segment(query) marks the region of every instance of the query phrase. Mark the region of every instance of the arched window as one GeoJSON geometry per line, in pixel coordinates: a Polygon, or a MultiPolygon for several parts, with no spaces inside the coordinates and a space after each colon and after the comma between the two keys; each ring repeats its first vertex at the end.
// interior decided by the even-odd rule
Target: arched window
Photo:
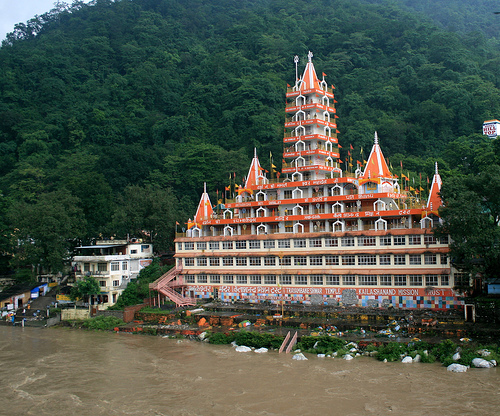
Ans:
{"type": "Polygon", "coordinates": [[[267,234],[267,228],[268,226],[264,224],[260,224],[257,228],[257,232],[258,236],[260,234],[267,234]]]}
{"type": "Polygon", "coordinates": [[[343,203],[337,202],[336,203],[332,205],[332,212],[335,213],[340,213],[345,212],[344,209],[345,208],[343,203]]]}
{"type": "Polygon", "coordinates": [[[333,231],[336,232],[344,232],[345,230],[345,224],[343,220],[339,220],[333,223],[333,231]]]}
{"type": "Polygon", "coordinates": [[[386,203],[382,200],[379,199],[373,203],[373,210],[375,211],[379,211],[386,210],[386,203]]]}
{"type": "Polygon", "coordinates": [[[296,233],[303,233],[304,231],[304,225],[299,222],[296,222],[293,226],[293,232],[296,233]]]}
{"type": "Polygon", "coordinates": [[[381,218],[380,218],[376,221],[375,222],[375,230],[382,231],[387,231],[387,221],[381,218]]]}

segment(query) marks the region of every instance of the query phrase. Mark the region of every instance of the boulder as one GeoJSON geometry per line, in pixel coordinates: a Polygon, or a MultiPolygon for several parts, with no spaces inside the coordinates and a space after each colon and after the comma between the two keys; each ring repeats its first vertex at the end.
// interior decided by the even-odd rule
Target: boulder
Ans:
{"type": "Polygon", "coordinates": [[[292,359],[295,360],[308,360],[302,353],[298,353],[294,355],[293,355],[292,359]]]}
{"type": "Polygon", "coordinates": [[[413,362],[417,363],[420,362],[421,362],[421,356],[419,354],[415,354],[417,355],[413,358],[413,362]]]}
{"type": "Polygon", "coordinates": [[[268,351],[268,349],[264,347],[257,349],[254,350],[255,353],[267,353],[268,351]]]}
{"type": "Polygon", "coordinates": [[[404,363],[413,363],[413,361],[412,357],[408,356],[407,356],[403,358],[401,362],[404,363]]]}
{"type": "Polygon", "coordinates": [[[354,358],[352,355],[348,354],[347,354],[342,358],[345,360],[353,360],[354,358]]]}
{"type": "MultiPolygon", "coordinates": [[[[453,361],[457,361],[460,360],[461,356],[459,352],[456,352],[453,356],[453,358],[452,356],[453,361]]],[[[449,370],[452,371],[454,370],[449,370]]]]}
{"type": "Polygon", "coordinates": [[[495,366],[489,361],[485,360],[482,358],[476,358],[472,360],[472,362],[473,366],[477,368],[491,368],[495,366]]]}
{"type": "Polygon", "coordinates": [[[459,373],[466,372],[469,367],[457,363],[453,363],[447,367],[447,371],[455,372],[459,373]]]}
{"type": "Polygon", "coordinates": [[[325,356],[325,354],[317,354],[317,357],[320,358],[324,358],[325,356]]]}
{"type": "Polygon", "coordinates": [[[245,346],[237,346],[235,350],[238,352],[248,352],[253,350],[249,347],[245,346]]]}
{"type": "Polygon", "coordinates": [[[206,333],[208,332],[202,332],[202,333],[198,335],[198,338],[202,341],[206,338],[208,334],[206,333]]]}

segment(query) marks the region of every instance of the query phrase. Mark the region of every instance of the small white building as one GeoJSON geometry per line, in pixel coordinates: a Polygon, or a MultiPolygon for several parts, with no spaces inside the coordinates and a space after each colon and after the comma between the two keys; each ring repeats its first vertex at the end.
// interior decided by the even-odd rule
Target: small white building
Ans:
{"type": "Polygon", "coordinates": [[[151,264],[153,257],[153,248],[152,244],[144,243],[139,239],[133,239],[129,241],[125,240],[103,240],[99,241],[94,245],[77,247],[77,254],[73,259],[73,268],[76,280],[82,279],[86,276],[92,276],[98,281],[101,288],[101,293],[96,298],[99,309],[104,309],[115,304],[119,296],[131,280],[137,277],[141,269],[151,264]]]}

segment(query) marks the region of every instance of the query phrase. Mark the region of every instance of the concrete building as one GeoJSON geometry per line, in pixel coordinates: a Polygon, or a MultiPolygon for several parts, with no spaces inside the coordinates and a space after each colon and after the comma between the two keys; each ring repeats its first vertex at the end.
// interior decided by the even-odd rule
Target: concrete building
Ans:
{"type": "Polygon", "coordinates": [[[101,288],[101,294],[94,300],[100,309],[104,309],[116,303],[118,297],[126,287],[129,282],[137,277],[141,269],[151,264],[153,256],[153,248],[152,244],[142,242],[142,240],[133,239],[129,241],[125,240],[103,240],[99,241],[94,245],[77,247],[77,254],[73,259],[73,268],[76,280],[80,279],[86,276],[92,276],[98,281],[101,288]]]}

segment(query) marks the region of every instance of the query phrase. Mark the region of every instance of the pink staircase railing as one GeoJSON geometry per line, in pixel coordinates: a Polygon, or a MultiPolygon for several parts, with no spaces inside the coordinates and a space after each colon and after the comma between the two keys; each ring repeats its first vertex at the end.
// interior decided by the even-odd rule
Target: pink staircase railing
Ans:
{"type": "Polygon", "coordinates": [[[291,335],[289,330],[286,336],[281,345],[279,351],[279,353],[282,353],[286,346],[289,340],[291,335]]]}
{"type": "Polygon", "coordinates": [[[286,350],[286,353],[290,353],[292,349],[297,342],[297,337],[298,335],[296,331],[286,350]]]}
{"type": "Polygon", "coordinates": [[[284,349],[286,353],[290,353],[293,347],[297,342],[298,333],[296,331],[291,340],[290,339],[291,334],[290,331],[289,331],[280,347],[279,352],[279,353],[283,352],[284,349]]]}
{"type": "Polygon", "coordinates": [[[190,297],[186,297],[179,293],[175,291],[172,287],[182,285],[182,278],[176,279],[180,274],[182,267],[175,267],[163,275],[155,281],[149,284],[149,288],[157,291],[162,294],[166,296],[175,303],[177,307],[192,305],[196,305],[196,300],[190,297]]]}

